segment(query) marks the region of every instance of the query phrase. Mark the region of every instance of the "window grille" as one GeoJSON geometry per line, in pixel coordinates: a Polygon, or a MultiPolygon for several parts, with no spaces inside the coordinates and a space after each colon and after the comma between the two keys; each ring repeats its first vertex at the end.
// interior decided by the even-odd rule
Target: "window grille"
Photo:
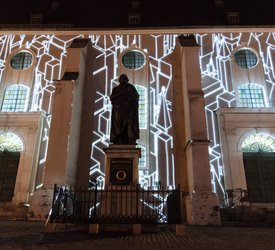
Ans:
{"type": "Polygon", "coordinates": [[[240,86],[239,85],[238,90],[239,98],[240,102],[239,106],[242,107],[258,108],[265,107],[265,104],[263,90],[262,86],[261,86],[257,84],[244,84],[240,86]]]}
{"type": "Polygon", "coordinates": [[[133,69],[138,69],[142,67],[145,63],[145,57],[141,52],[137,51],[131,51],[127,53],[122,57],[122,63],[126,68],[133,69]]]}
{"type": "Polygon", "coordinates": [[[240,24],[240,13],[238,12],[227,12],[227,20],[229,24],[240,24]]]}
{"type": "Polygon", "coordinates": [[[146,88],[142,86],[138,85],[135,85],[136,88],[139,95],[139,128],[142,129],[146,129],[147,127],[147,95],[146,88]]]}
{"type": "Polygon", "coordinates": [[[257,64],[258,60],[257,56],[251,50],[247,49],[240,49],[242,50],[238,50],[234,55],[235,61],[237,65],[243,68],[252,68],[257,64]]]}
{"type": "Polygon", "coordinates": [[[131,25],[136,25],[140,24],[140,15],[138,14],[130,14],[128,17],[128,23],[131,25]]]}
{"type": "Polygon", "coordinates": [[[15,134],[8,132],[1,132],[0,135],[0,151],[18,152],[24,151],[23,150],[23,144],[21,139],[15,134]]]}
{"type": "Polygon", "coordinates": [[[257,153],[262,152],[275,152],[275,141],[273,137],[267,134],[263,133],[257,133],[247,137],[243,142],[242,145],[242,151],[245,152],[253,152],[257,153]]]}
{"type": "Polygon", "coordinates": [[[133,10],[136,10],[140,8],[140,3],[137,1],[133,1],[131,4],[133,10]]]}
{"type": "Polygon", "coordinates": [[[43,14],[32,14],[30,18],[30,23],[34,25],[41,24],[43,19],[43,14]]]}
{"type": "Polygon", "coordinates": [[[224,7],[224,0],[214,0],[215,7],[220,8],[224,7]]]}
{"type": "Polygon", "coordinates": [[[17,69],[15,70],[20,70],[28,68],[32,63],[33,61],[33,57],[31,53],[27,52],[18,52],[11,60],[11,64],[12,68],[17,69]]]}
{"type": "Polygon", "coordinates": [[[4,95],[4,97],[1,110],[4,112],[22,112],[26,111],[27,105],[28,91],[28,87],[26,87],[22,85],[12,85],[6,89],[4,95]]]}

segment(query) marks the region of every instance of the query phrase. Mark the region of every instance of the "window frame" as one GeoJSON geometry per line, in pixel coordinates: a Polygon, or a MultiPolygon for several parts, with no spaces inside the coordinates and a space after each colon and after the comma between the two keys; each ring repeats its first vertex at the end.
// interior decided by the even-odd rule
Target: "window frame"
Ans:
{"type": "MultiPolygon", "coordinates": [[[[34,57],[33,53],[29,52],[31,51],[24,50],[20,50],[13,54],[10,60],[10,65],[13,70],[19,71],[28,69],[33,65],[35,57],[34,59],[34,57]],[[31,63],[24,67],[25,60],[26,56],[23,57],[22,62],[20,62],[20,66],[18,62],[17,65],[19,65],[19,67],[18,68],[14,66],[13,65],[13,61],[15,57],[19,55],[20,54],[27,54],[31,56],[31,63]]],[[[27,61],[29,60],[28,58],[27,61]]]]}
{"type": "MultiPolygon", "coordinates": [[[[126,68],[128,70],[138,70],[143,68],[146,64],[146,55],[141,51],[137,49],[130,49],[132,50],[128,50],[124,53],[123,54],[121,58],[121,63],[125,69],[126,68]],[[125,61],[124,60],[125,56],[129,55],[130,54],[135,54],[136,52],[136,56],[138,54],[142,55],[143,59],[143,60],[142,64],[141,64],[136,67],[128,67],[125,65],[125,61]]],[[[135,61],[135,55],[133,58],[129,58],[133,61],[135,61]]]]}
{"type": "Polygon", "coordinates": [[[28,103],[29,97],[30,88],[28,86],[21,84],[11,84],[13,85],[9,85],[4,91],[3,98],[1,105],[1,112],[26,112],[28,107],[28,103]],[[21,99],[17,98],[21,95],[22,97],[22,94],[20,94],[20,91],[25,91],[24,100],[23,98],[21,99]],[[9,94],[11,97],[16,96],[16,98],[13,98],[7,99],[6,95],[9,94]],[[12,107],[12,109],[7,108],[4,106],[8,106],[11,105],[16,105],[12,107]],[[7,91],[11,91],[11,94],[7,93],[7,91]],[[24,101],[24,104],[21,102],[24,101]],[[13,88],[16,87],[18,88],[13,88]]]}
{"type": "Polygon", "coordinates": [[[243,47],[234,52],[234,56],[233,54],[235,64],[239,67],[243,69],[251,69],[255,68],[258,64],[259,62],[259,58],[257,54],[251,49],[246,47],[243,47]],[[246,52],[252,53],[250,54],[253,55],[256,60],[255,64],[252,65],[248,65],[248,62],[252,62],[251,57],[246,52]],[[244,52],[244,55],[240,55],[239,59],[240,58],[242,57],[240,56],[244,56],[244,60],[243,61],[238,61],[235,54],[243,52],[244,52]],[[243,62],[244,61],[244,64],[243,62]]]}
{"type": "Polygon", "coordinates": [[[247,108],[263,108],[267,107],[267,104],[265,98],[265,91],[264,86],[254,83],[245,83],[237,86],[238,100],[239,100],[238,107],[247,108]],[[243,94],[245,95],[246,93],[247,97],[248,98],[242,98],[240,91],[243,90],[243,92],[248,92],[243,94]],[[261,94],[261,98],[256,98],[256,94],[257,95],[261,94]],[[254,92],[257,90],[261,90],[261,93],[254,92]],[[262,100],[261,104],[260,102],[254,102],[257,100],[262,100]],[[243,86],[248,86],[248,88],[240,88],[243,86]],[[250,102],[250,105],[246,105],[244,104],[249,104],[250,102]],[[244,101],[247,100],[246,102],[244,101]],[[262,104],[264,105],[259,105],[262,104]]]}

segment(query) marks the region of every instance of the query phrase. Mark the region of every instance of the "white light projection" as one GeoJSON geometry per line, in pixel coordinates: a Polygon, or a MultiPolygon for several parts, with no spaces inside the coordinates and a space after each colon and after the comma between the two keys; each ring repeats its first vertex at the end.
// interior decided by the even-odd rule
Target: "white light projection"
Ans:
{"type": "Polygon", "coordinates": [[[93,140],[91,152],[91,156],[92,164],[90,169],[91,181],[96,183],[100,186],[104,186],[104,153],[102,149],[109,146],[110,119],[111,117],[111,104],[109,98],[111,91],[114,86],[118,85],[118,59],[120,54],[134,43],[138,48],[147,50],[149,57],[149,80],[147,84],[148,95],[145,95],[148,99],[149,110],[148,125],[143,124],[143,128],[149,130],[148,137],[149,145],[142,145],[149,156],[148,164],[139,166],[139,182],[144,187],[155,186],[160,184],[165,187],[170,186],[175,186],[174,173],[174,164],[171,150],[172,146],[171,107],[171,90],[172,66],[166,61],[166,57],[171,53],[175,45],[175,36],[171,35],[148,35],[144,41],[142,35],[116,35],[96,36],[92,35],[90,36],[93,47],[97,54],[95,61],[96,68],[93,71],[93,80],[96,84],[94,115],[94,123],[93,140]]]}
{"type": "Polygon", "coordinates": [[[6,60],[9,54],[18,49],[29,49],[33,51],[36,56],[37,64],[34,71],[34,81],[32,85],[33,90],[29,99],[31,101],[30,108],[26,111],[36,112],[41,111],[46,114],[46,122],[44,126],[40,152],[39,157],[39,165],[37,173],[36,186],[37,187],[41,186],[43,171],[43,167],[46,160],[48,142],[48,138],[51,120],[51,111],[53,94],[55,93],[54,79],[59,79],[61,75],[62,64],[67,52],[67,48],[72,41],[79,36],[68,36],[60,38],[54,35],[4,35],[0,37],[0,81],[2,82],[3,71],[5,70],[6,60]]]}
{"type": "Polygon", "coordinates": [[[266,86],[266,90],[269,97],[270,107],[274,107],[275,94],[274,90],[275,80],[274,68],[275,54],[275,33],[227,33],[223,34],[197,34],[196,38],[201,47],[200,56],[200,60],[202,79],[202,86],[205,96],[205,109],[207,120],[208,136],[213,142],[210,144],[209,149],[212,178],[212,187],[214,192],[218,193],[221,200],[224,196],[225,191],[223,181],[223,165],[221,157],[220,139],[218,133],[218,127],[215,112],[219,107],[236,107],[235,94],[233,90],[233,83],[231,78],[230,57],[233,50],[238,46],[245,45],[253,47],[258,53],[263,63],[266,86]]]}
{"type": "MultiPolygon", "coordinates": [[[[149,74],[148,93],[150,112],[148,123],[150,123],[149,129],[150,145],[146,145],[150,155],[147,169],[140,170],[140,182],[144,186],[152,186],[161,181],[164,186],[174,185],[174,171],[173,158],[170,150],[172,146],[171,115],[171,89],[172,67],[166,60],[166,56],[171,53],[175,45],[176,35],[150,35],[145,39],[140,35],[128,35],[100,36],[91,35],[90,37],[94,48],[98,53],[95,61],[97,66],[93,73],[95,78],[106,79],[98,84],[96,93],[94,118],[96,127],[93,132],[94,136],[92,147],[91,156],[93,163],[90,170],[91,178],[95,178],[102,186],[104,182],[104,155],[102,148],[109,145],[110,115],[110,102],[108,97],[113,86],[117,85],[118,67],[118,55],[130,46],[134,42],[138,48],[147,49],[149,56],[149,74]]],[[[201,47],[200,64],[201,62],[202,85],[205,95],[205,108],[209,138],[213,141],[209,148],[213,191],[223,194],[223,169],[215,110],[221,107],[232,107],[236,105],[230,70],[230,54],[237,46],[246,44],[252,47],[257,51],[263,62],[266,85],[266,91],[269,97],[270,107],[274,107],[275,94],[274,90],[275,80],[274,62],[275,58],[275,33],[228,33],[224,34],[200,34],[196,35],[197,40],[201,47]]],[[[44,165],[46,158],[48,135],[51,119],[51,106],[53,94],[55,90],[53,79],[60,76],[63,59],[66,55],[66,48],[73,39],[80,36],[60,38],[53,35],[36,35],[32,36],[20,35],[2,35],[0,39],[0,78],[2,79],[7,57],[14,50],[24,47],[31,49],[37,55],[37,64],[34,74],[35,79],[31,99],[31,111],[44,111],[47,115],[47,122],[44,129],[40,157],[40,164],[44,165]]]]}

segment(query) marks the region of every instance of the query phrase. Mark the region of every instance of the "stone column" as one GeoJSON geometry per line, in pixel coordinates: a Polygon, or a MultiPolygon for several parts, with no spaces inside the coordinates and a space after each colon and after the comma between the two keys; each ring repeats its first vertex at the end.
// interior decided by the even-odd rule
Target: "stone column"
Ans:
{"type": "Polygon", "coordinates": [[[186,222],[186,216],[185,193],[187,192],[188,188],[187,167],[188,163],[187,155],[185,152],[186,144],[187,140],[190,136],[187,135],[189,124],[189,113],[186,107],[188,107],[188,102],[186,86],[181,83],[183,83],[181,51],[181,46],[177,43],[174,50],[172,54],[169,55],[169,62],[173,65],[172,70],[173,91],[172,98],[172,107],[173,141],[173,150],[175,169],[175,184],[180,186],[182,192],[181,201],[181,216],[183,221],[186,222]]]}
{"type": "Polygon", "coordinates": [[[185,152],[187,156],[187,168],[188,190],[186,200],[186,210],[187,222],[190,224],[204,225],[211,224],[220,224],[220,217],[218,209],[218,204],[216,195],[212,192],[211,188],[210,167],[208,149],[209,141],[207,137],[207,132],[204,105],[204,94],[201,88],[201,75],[199,63],[199,47],[193,35],[189,36],[179,36],[179,41],[181,49],[182,77],[184,88],[187,92],[188,98],[186,105],[183,110],[189,114],[185,116],[189,125],[185,129],[185,133],[187,137],[185,152]]]}
{"type": "Polygon", "coordinates": [[[74,82],[70,80],[66,81],[60,80],[55,85],[56,87],[53,104],[52,115],[51,130],[50,128],[48,151],[47,155],[47,159],[45,167],[44,178],[44,187],[52,188],[54,184],[65,184],[69,185],[74,184],[67,171],[67,165],[68,149],[70,126],[72,111],[72,105],[74,86],[74,82]]]}
{"type": "Polygon", "coordinates": [[[36,190],[33,195],[30,202],[29,215],[29,219],[45,219],[51,209],[54,184],[75,185],[78,165],[79,141],[81,119],[83,82],[82,80],[80,85],[75,83],[79,75],[80,58],[85,61],[85,57],[82,53],[84,48],[88,45],[89,39],[75,39],[71,44],[67,51],[67,56],[64,60],[62,70],[62,78],[55,81],[55,85],[56,89],[54,95],[52,107],[52,112],[51,123],[47,156],[44,172],[43,185],[40,189],[36,190]]]}
{"type": "Polygon", "coordinates": [[[72,185],[73,181],[70,175],[72,174],[67,171],[67,164],[69,140],[69,136],[71,117],[74,82],[70,80],[71,81],[60,81],[55,84],[56,88],[54,98],[52,112],[52,117],[51,128],[49,136],[49,140],[47,158],[45,166],[44,174],[43,187],[35,191],[30,200],[29,215],[29,219],[41,220],[45,220],[51,209],[53,196],[54,184],[72,185]]]}

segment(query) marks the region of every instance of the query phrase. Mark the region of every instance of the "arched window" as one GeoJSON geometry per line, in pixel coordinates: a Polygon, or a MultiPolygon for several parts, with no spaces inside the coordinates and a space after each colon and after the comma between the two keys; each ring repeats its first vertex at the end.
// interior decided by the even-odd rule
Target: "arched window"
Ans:
{"type": "Polygon", "coordinates": [[[15,134],[8,132],[0,132],[0,151],[18,152],[21,152],[23,149],[23,144],[21,139],[15,134]]]}
{"type": "Polygon", "coordinates": [[[239,86],[238,87],[239,103],[239,107],[259,108],[267,106],[265,104],[263,88],[262,86],[257,84],[251,83],[246,83],[248,84],[243,84],[239,86]]]}
{"type": "Polygon", "coordinates": [[[135,85],[137,91],[139,95],[139,128],[142,129],[146,129],[147,127],[147,95],[146,88],[142,86],[138,85],[135,85]]]}
{"type": "Polygon", "coordinates": [[[256,133],[252,135],[251,135],[244,140],[242,146],[242,151],[246,153],[254,153],[275,152],[275,139],[271,136],[267,134],[263,133],[256,133]]]}
{"type": "Polygon", "coordinates": [[[15,84],[10,86],[5,90],[5,91],[1,110],[5,112],[23,112],[27,110],[28,96],[29,88],[23,85],[19,85],[15,84]]]}

